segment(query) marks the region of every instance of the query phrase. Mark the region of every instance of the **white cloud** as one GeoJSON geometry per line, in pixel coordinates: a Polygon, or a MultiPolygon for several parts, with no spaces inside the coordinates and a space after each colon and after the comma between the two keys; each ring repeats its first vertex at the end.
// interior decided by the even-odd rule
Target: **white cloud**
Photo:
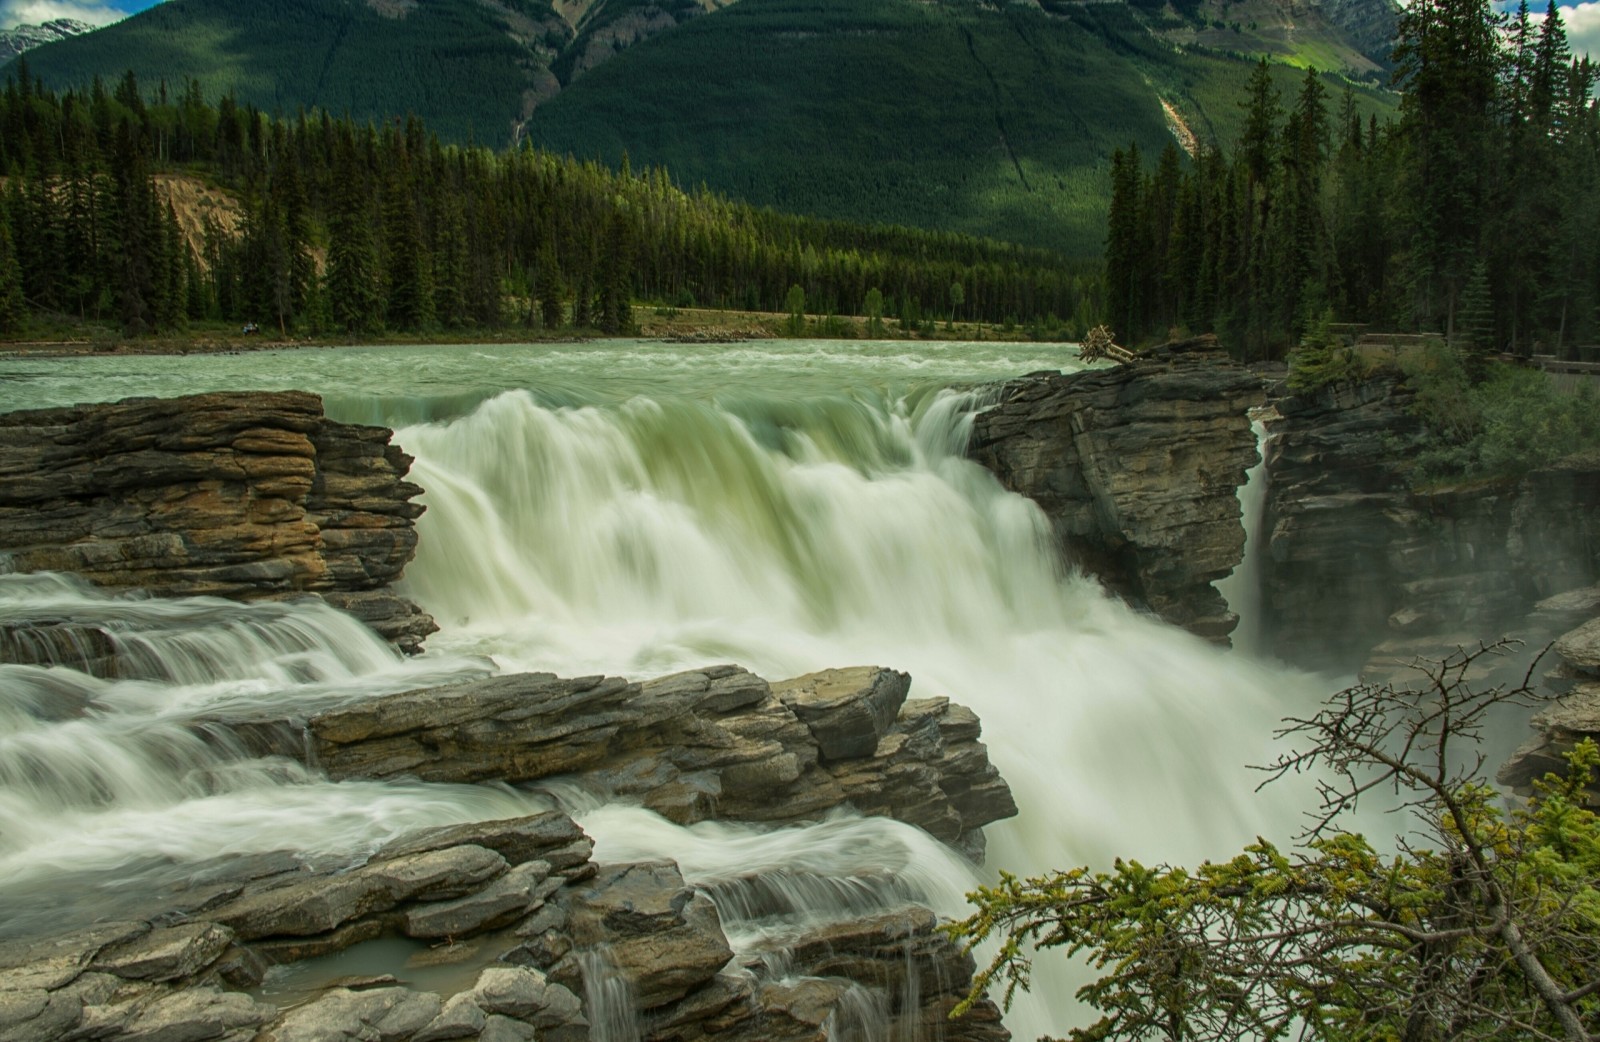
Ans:
{"type": "Polygon", "coordinates": [[[1575,55],[1587,55],[1600,61],[1600,2],[1587,2],[1568,8],[1562,8],[1560,12],[1568,37],[1570,47],[1575,55]]]}
{"type": "MultiPolygon", "coordinates": [[[[1558,9],[1568,37],[1569,46],[1574,55],[1581,56],[1585,54],[1596,60],[1600,60],[1600,0],[1589,0],[1575,5],[1558,4],[1558,9]]],[[[1537,29],[1545,19],[1549,0],[1528,0],[1531,21],[1537,29]]],[[[1519,0],[1495,0],[1493,5],[1496,9],[1515,16],[1519,0]]]]}
{"type": "Polygon", "coordinates": [[[71,18],[97,25],[105,25],[122,19],[128,15],[127,5],[103,0],[0,0],[0,28],[12,28],[21,24],[38,24],[56,18],[71,18]]]}

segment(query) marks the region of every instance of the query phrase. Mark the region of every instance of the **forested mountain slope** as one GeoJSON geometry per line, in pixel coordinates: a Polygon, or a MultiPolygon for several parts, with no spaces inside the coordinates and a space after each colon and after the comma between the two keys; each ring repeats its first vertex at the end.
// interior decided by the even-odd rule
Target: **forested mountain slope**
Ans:
{"type": "MultiPolygon", "coordinates": [[[[85,87],[97,76],[110,85],[131,67],[147,88],[162,82],[176,95],[191,77],[208,100],[230,90],[239,103],[289,115],[304,107],[376,122],[414,112],[446,140],[501,146],[527,136],[544,148],[618,166],[626,152],[636,165],[665,166],[683,186],[704,185],[742,200],[802,213],[991,235],[1080,255],[1096,255],[1103,244],[1111,151],[1132,141],[1153,154],[1174,138],[1228,144],[1235,138],[1248,62],[1209,45],[1277,48],[1286,92],[1300,63],[1370,73],[1375,66],[1330,18],[1304,14],[1289,29],[1253,19],[1234,34],[1209,8],[1070,2],[992,5],[965,0],[745,0],[721,10],[722,0],[367,0],[171,0],[115,26],[30,52],[29,69],[53,88],[85,87]]],[[[1342,0],[1389,11],[1392,0],[1342,0]]]]}

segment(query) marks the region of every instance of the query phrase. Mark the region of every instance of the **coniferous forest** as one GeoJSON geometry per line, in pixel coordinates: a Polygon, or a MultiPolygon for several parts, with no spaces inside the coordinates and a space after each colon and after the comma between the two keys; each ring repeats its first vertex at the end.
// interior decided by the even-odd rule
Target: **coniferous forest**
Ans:
{"type": "Polygon", "coordinates": [[[165,83],[148,92],[130,73],[115,85],[55,93],[30,76],[23,58],[0,96],[0,333],[15,335],[36,315],[63,321],[113,321],[127,334],[174,331],[196,321],[253,322],[274,333],[350,334],[513,327],[628,332],[634,302],[766,311],[793,310],[796,286],[807,313],[894,316],[915,329],[934,315],[994,323],[1066,323],[1069,334],[1098,319],[1101,281],[1098,268],[1044,251],[959,235],[792,217],[676,186],[664,170],[617,171],[524,147],[508,152],[441,144],[415,117],[372,126],[318,112],[278,119],[226,96],[213,104],[192,80],[176,92],[165,83]],[[237,200],[241,215],[233,228],[208,218],[200,234],[184,231],[162,178],[196,178],[237,200]]]}
{"type": "Polygon", "coordinates": [[[1357,116],[1351,96],[1330,97],[1322,81],[1310,74],[1294,97],[1280,97],[1262,63],[1244,100],[1245,128],[1231,155],[1206,150],[1191,165],[1171,147],[1150,168],[1135,148],[1115,155],[1106,261],[1108,321],[1123,340],[1135,342],[1164,337],[1170,330],[1212,331],[1247,358],[1279,357],[1327,320],[1370,324],[1385,330],[1436,333],[1479,352],[1572,354],[1598,337],[1596,307],[1600,302],[1600,113],[1593,96],[1597,70],[1588,58],[1574,59],[1554,3],[1542,23],[1530,17],[1526,2],[1510,18],[1497,15],[1484,0],[1415,0],[1401,17],[1394,82],[1403,95],[1397,120],[1384,124],[1357,116]]]}

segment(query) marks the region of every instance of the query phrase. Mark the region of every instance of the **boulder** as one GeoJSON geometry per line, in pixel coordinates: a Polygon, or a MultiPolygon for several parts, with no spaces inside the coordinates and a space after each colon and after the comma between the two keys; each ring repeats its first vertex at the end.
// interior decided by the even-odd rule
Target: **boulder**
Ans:
{"type": "Polygon", "coordinates": [[[1570,667],[1582,673],[1600,677],[1600,616],[1561,636],[1554,644],[1554,649],[1570,667]]]}
{"type": "Polygon", "coordinates": [[[647,1010],[683,999],[689,992],[711,981],[732,958],[716,909],[709,899],[685,885],[676,866],[667,861],[602,867],[593,879],[564,897],[569,917],[569,932],[578,953],[568,955],[552,974],[564,982],[585,979],[591,974],[613,972],[626,982],[640,1009],[647,1010]]]}
{"type": "Polygon", "coordinates": [[[824,762],[871,756],[895,720],[910,687],[910,676],[901,672],[869,667],[832,669],[794,679],[774,687],[772,692],[809,728],[824,762]]]}

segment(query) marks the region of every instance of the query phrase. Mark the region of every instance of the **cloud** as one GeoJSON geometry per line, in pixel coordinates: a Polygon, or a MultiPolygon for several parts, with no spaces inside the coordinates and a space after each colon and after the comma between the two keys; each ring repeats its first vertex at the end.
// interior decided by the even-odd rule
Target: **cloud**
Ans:
{"type": "Polygon", "coordinates": [[[38,24],[56,18],[71,18],[97,25],[106,25],[126,17],[133,10],[151,5],[127,0],[0,0],[0,28],[13,28],[20,24],[38,24]]]}
{"type": "Polygon", "coordinates": [[[1576,56],[1585,54],[1600,61],[1600,2],[1589,2],[1561,9],[1561,15],[1568,37],[1569,45],[1576,56]]]}
{"type": "MultiPolygon", "coordinates": [[[[1588,0],[1574,5],[1558,2],[1558,7],[1568,38],[1569,47],[1575,56],[1587,55],[1600,62],[1600,0],[1588,0]]],[[[1548,0],[1528,0],[1531,21],[1536,28],[1542,24],[1546,16],[1548,0]]],[[[1498,10],[1514,16],[1520,0],[1495,0],[1493,6],[1498,10]]]]}

